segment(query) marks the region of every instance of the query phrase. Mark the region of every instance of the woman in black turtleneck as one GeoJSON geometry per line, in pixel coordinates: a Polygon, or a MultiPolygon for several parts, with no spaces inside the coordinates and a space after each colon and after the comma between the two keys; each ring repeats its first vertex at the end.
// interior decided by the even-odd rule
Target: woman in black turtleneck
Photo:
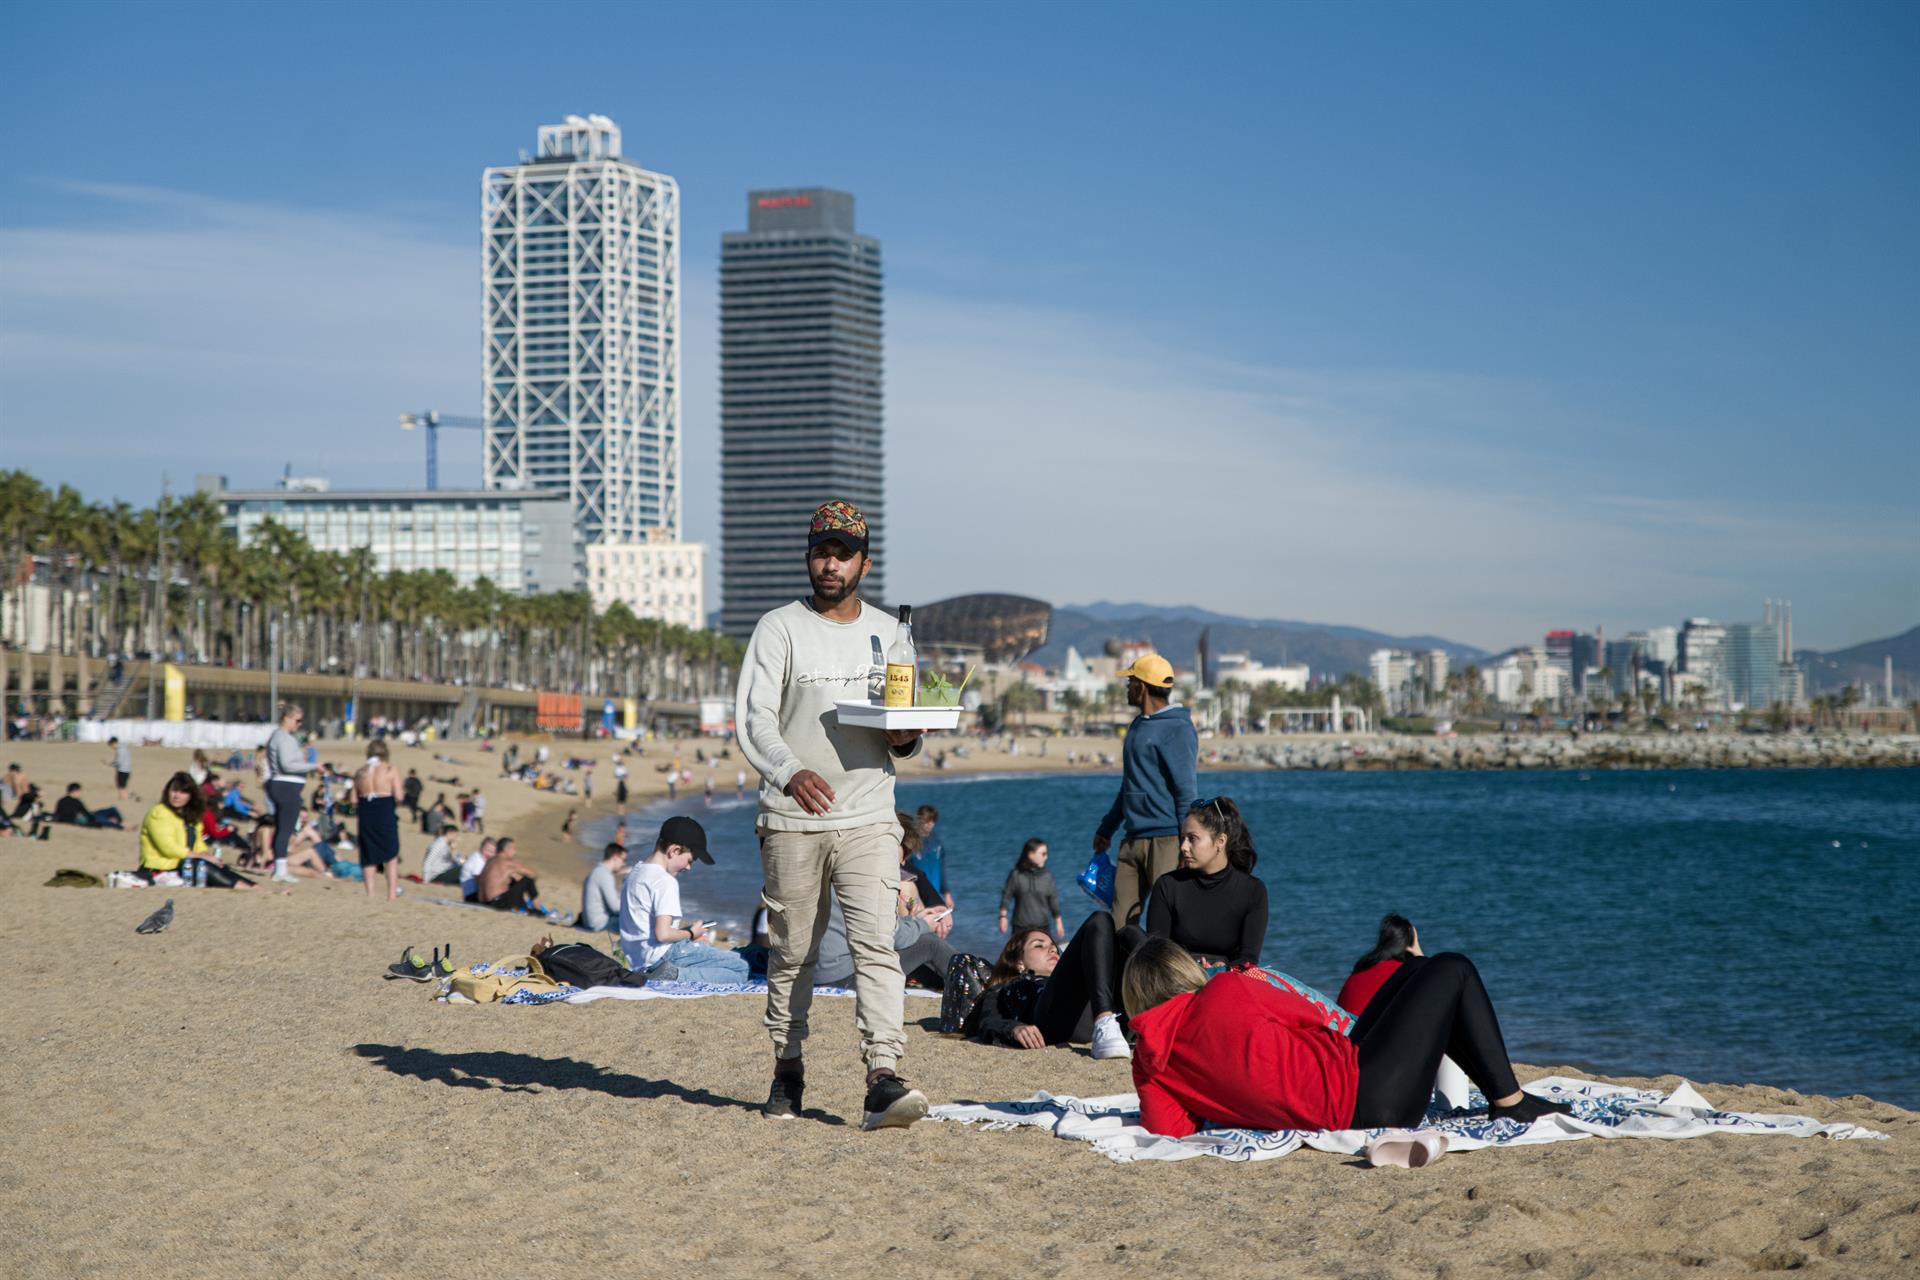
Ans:
{"type": "Polygon", "coordinates": [[[1232,799],[1221,797],[1198,802],[1185,817],[1180,836],[1180,866],[1154,882],[1144,920],[1145,933],[1170,938],[1205,963],[1258,964],[1268,920],[1268,902],[1265,884],[1251,873],[1257,856],[1247,827],[1232,799]]]}

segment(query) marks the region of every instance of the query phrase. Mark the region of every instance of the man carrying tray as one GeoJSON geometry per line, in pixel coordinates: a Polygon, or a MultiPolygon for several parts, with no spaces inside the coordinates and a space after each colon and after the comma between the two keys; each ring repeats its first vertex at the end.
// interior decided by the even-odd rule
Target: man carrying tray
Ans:
{"type": "Polygon", "coordinates": [[[831,501],[816,509],[811,522],[806,561],[812,596],[764,614],[749,639],[737,693],[735,725],[746,759],[761,775],[758,818],[769,934],[768,999],[765,1021],[774,1043],[776,1065],[764,1115],[789,1120],[801,1112],[804,1081],[802,1058],[817,950],[829,917],[829,891],[840,902],[854,967],[856,1020],[867,1070],[862,1128],[905,1127],[927,1114],[927,1099],[895,1074],[904,1051],[903,976],[893,944],[902,836],[894,801],[895,762],[919,750],[921,731],[872,729],[839,724],[837,702],[881,700],[886,652],[896,636],[896,620],[859,599],[858,589],[871,564],[865,518],[850,502],[831,501]]]}

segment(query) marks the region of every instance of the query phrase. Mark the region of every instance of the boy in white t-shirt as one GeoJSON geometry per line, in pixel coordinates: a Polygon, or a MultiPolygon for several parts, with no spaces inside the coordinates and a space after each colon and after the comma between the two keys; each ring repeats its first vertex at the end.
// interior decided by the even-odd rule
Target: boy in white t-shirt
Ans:
{"type": "Polygon", "coordinates": [[[697,859],[711,865],[703,827],[690,817],[676,816],[664,822],[651,855],[628,874],[623,892],[619,923],[621,945],[629,967],[656,980],[678,980],[725,984],[743,984],[749,980],[749,966],[737,953],[706,944],[707,930],[696,920],[690,927],[681,923],[681,903],[677,877],[697,859]]]}

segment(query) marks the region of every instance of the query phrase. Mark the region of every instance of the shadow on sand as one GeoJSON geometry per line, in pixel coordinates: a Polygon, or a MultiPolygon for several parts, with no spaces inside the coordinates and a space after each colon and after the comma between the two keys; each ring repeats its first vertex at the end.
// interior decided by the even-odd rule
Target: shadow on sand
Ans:
{"type": "MultiPolygon", "coordinates": [[[[761,1104],[686,1087],[668,1080],[655,1080],[618,1072],[573,1058],[551,1058],[506,1051],[448,1053],[390,1045],[364,1043],[353,1046],[354,1052],[394,1074],[441,1083],[453,1087],[524,1092],[581,1088],[623,1099],[673,1098],[694,1105],[759,1112],[761,1104]]],[[[820,1117],[830,1123],[843,1123],[832,1117],[820,1117]]]]}

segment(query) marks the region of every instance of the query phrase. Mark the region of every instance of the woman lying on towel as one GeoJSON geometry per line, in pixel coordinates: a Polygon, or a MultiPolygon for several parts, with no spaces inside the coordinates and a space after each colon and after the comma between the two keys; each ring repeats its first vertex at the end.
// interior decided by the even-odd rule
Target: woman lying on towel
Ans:
{"type": "Polygon", "coordinates": [[[1132,925],[1116,936],[1110,913],[1099,909],[1082,924],[1063,955],[1045,928],[1017,929],[1004,948],[981,996],[963,1025],[963,1033],[976,1041],[1025,1049],[1091,1041],[1094,1059],[1126,1058],[1131,1052],[1116,1016],[1116,973],[1143,935],[1132,925]]]}
{"type": "Polygon", "coordinates": [[[161,801],[153,805],[142,822],[139,835],[141,862],[135,874],[150,884],[160,873],[175,872],[189,885],[198,884],[220,888],[253,889],[256,882],[227,868],[221,861],[203,855],[212,853],[203,831],[204,797],[187,772],[176,772],[164,786],[161,801]]]}
{"type": "Polygon", "coordinates": [[[1175,944],[1155,937],[1142,944],[1125,967],[1121,986],[1136,1038],[1133,1071],[1144,1126],[1156,1134],[1183,1138],[1206,1124],[1265,1130],[1329,1130],[1415,1127],[1427,1112],[1441,1058],[1450,1055],[1491,1101],[1490,1117],[1526,1122],[1571,1110],[1520,1091],[1490,1001],[1472,961],[1454,952],[1402,964],[1376,994],[1347,1037],[1329,1027],[1323,1009],[1253,973],[1229,969],[1208,979],[1192,956],[1175,944]]]}

